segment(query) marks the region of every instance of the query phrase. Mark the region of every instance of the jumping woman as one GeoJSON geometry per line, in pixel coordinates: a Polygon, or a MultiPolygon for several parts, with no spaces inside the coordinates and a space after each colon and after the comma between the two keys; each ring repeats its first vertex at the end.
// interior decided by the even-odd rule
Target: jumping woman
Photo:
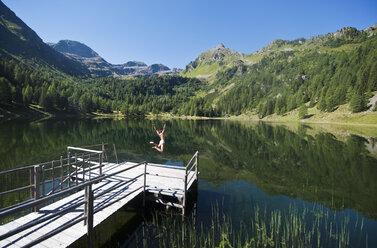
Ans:
{"type": "Polygon", "coordinates": [[[166,129],[166,124],[165,122],[162,130],[157,130],[155,124],[152,124],[154,128],[154,129],[159,137],[160,137],[160,141],[159,144],[157,144],[152,141],[149,142],[154,145],[152,148],[157,150],[158,151],[162,153],[164,149],[165,140],[164,135],[164,133],[166,129]]]}

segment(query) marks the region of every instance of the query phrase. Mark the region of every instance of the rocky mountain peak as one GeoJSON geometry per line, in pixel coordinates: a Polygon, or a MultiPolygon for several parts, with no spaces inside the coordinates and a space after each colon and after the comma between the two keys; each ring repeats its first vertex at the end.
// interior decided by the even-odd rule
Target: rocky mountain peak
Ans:
{"type": "Polygon", "coordinates": [[[144,62],[136,61],[130,61],[126,63],[123,65],[126,67],[136,67],[147,66],[144,62]]]}
{"type": "MultiPolygon", "coordinates": [[[[214,75],[216,72],[218,67],[225,65],[232,66],[230,65],[242,63],[243,54],[234,50],[227,48],[224,44],[220,43],[215,47],[202,53],[193,61],[188,64],[182,74],[188,74],[192,72],[196,69],[201,70],[201,68],[205,68],[212,65],[214,62],[218,65],[212,67],[211,71],[205,71],[206,69],[202,69],[207,73],[204,75],[214,75]]],[[[205,74],[199,74],[202,76],[205,74]]]]}
{"type": "Polygon", "coordinates": [[[89,70],[92,77],[105,77],[109,76],[116,77],[122,77],[135,76],[140,77],[144,76],[169,75],[175,75],[180,73],[182,71],[179,69],[171,69],[165,65],[159,64],[154,64],[149,66],[143,62],[137,61],[129,61],[123,64],[119,64],[115,65],[108,62],[101,57],[96,52],[86,45],[82,43],[76,41],[68,40],[62,40],[55,44],[53,43],[48,43],[48,45],[52,47],[56,50],[62,53],[66,56],[80,63],[84,66],[89,70]]]}
{"type": "Polygon", "coordinates": [[[348,38],[352,38],[358,35],[360,31],[353,27],[345,27],[331,34],[335,38],[344,37],[350,39],[348,38]]]}
{"type": "Polygon", "coordinates": [[[223,45],[225,44],[221,43],[219,44],[213,49],[217,50],[228,49],[223,45]]]}
{"type": "Polygon", "coordinates": [[[364,33],[365,32],[369,35],[367,36],[371,36],[377,33],[377,23],[372,26],[368,28],[364,29],[364,33]]]}
{"type": "Polygon", "coordinates": [[[72,75],[87,75],[89,72],[80,64],[75,61],[70,59],[53,49],[51,47],[44,43],[42,39],[29,27],[11,10],[0,0],[0,55],[9,58],[14,58],[17,60],[29,60],[33,63],[44,63],[51,65],[57,69],[72,75]]]}
{"type": "Polygon", "coordinates": [[[58,43],[54,44],[50,44],[54,49],[58,51],[63,53],[67,53],[75,55],[86,58],[90,58],[99,57],[99,55],[89,47],[86,45],[77,41],[67,40],[60,40],[58,43]]]}

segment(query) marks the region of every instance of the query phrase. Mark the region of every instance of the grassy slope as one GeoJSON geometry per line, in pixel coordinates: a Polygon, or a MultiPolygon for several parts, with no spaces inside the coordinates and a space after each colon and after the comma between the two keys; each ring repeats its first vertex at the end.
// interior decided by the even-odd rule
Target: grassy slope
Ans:
{"type": "Polygon", "coordinates": [[[162,119],[164,120],[177,118],[184,119],[228,119],[237,121],[253,123],[257,121],[262,121],[293,126],[297,127],[297,124],[314,124],[314,126],[320,129],[329,129],[342,135],[346,133],[349,134],[355,134],[365,136],[370,136],[377,137],[377,112],[369,111],[358,113],[352,113],[348,109],[348,105],[346,104],[340,106],[338,109],[330,113],[319,111],[316,107],[307,109],[310,117],[303,120],[298,118],[298,109],[293,110],[282,116],[277,115],[273,115],[260,119],[257,114],[251,112],[239,115],[240,116],[232,116],[228,118],[220,117],[222,118],[215,118],[191,116],[176,116],[169,113],[165,113],[156,115],[150,114],[145,117],[149,119],[162,119]],[[326,126],[321,125],[326,123],[326,126]]]}
{"type": "Polygon", "coordinates": [[[295,109],[281,116],[275,114],[259,119],[257,114],[253,113],[248,113],[237,116],[230,117],[233,119],[246,120],[258,120],[270,122],[291,122],[314,123],[330,123],[337,124],[352,125],[377,126],[377,113],[370,110],[358,113],[351,113],[348,104],[345,104],[338,107],[338,109],[332,112],[323,112],[319,110],[315,107],[311,108],[308,108],[308,118],[301,120],[298,116],[298,109],[295,109]]]}
{"type": "MultiPolygon", "coordinates": [[[[274,114],[266,117],[261,121],[272,121],[285,122],[298,121],[316,123],[332,123],[349,124],[353,125],[357,124],[368,125],[377,125],[377,112],[368,111],[360,113],[351,113],[348,107],[348,103],[344,105],[339,106],[337,110],[330,113],[319,111],[316,107],[309,109],[309,118],[301,121],[298,117],[298,109],[289,112],[281,116],[274,114]]],[[[216,84],[217,78],[215,78],[216,73],[220,71],[224,71],[234,63],[232,56],[226,56],[225,59],[226,63],[221,66],[217,65],[216,67],[212,66],[210,70],[207,65],[201,64],[191,72],[183,74],[182,75],[189,77],[201,77],[207,80],[208,85],[194,97],[210,97],[213,106],[216,106],[217,101],[235,85],[237,79],[233,78],[225,85],[220,86],[216,84]],[[203,75],[208,75],[208,77],[203,77],[203,75]]],[[[284,45],[279,47],[273,46],[265,50],[262,49],[261,51],[250,54],[244,54],[242,58],[245,65],[251,65],[259,62],[264,57],[276,53],[287,51],[296,51],[294,57],[300,57],[305,56],[309,53],[316,51],[317,52],[330,54],[334,52],[345,51],[350,51],[358,48],[362,43],[350,44],[346,44],[333,48],[328,46],[324,46],[322,42],[321,43],[298,45],[300,46],[284,45]]],[[[257,114],[248,112],[233,118],[238,119],[259,120],[257,114]]]]}
{"type": "Polygon", "coordinates": [[[200,66],[199,66],[192,71],[191,72],[183,73],[182,76],[191,77],[201,77],[206,78],[206,76],[211,76],[215,74],[219,69],[219,65],[217,63],[213,63],[209,65],[208,64],[204,64],[200,66]]]}

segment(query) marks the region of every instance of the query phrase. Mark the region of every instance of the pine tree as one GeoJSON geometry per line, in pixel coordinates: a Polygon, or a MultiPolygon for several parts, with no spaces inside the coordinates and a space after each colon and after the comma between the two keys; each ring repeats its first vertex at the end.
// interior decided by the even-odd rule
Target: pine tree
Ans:
{"type": "Polygon", "coordinates": [[[323,87],[321,91],[321,93],[318,103],[317,107],[318,109],[323,111],[327,108],[326,103],[326,96],[327,88],[325,87],[323,87]]]}
{"type": "Polygon", "coordinates": [[[0,102],[10,103],[12,99],[11,94],[11,89],[9,81],[5,78],[4,77],[0,77],[0,102]]]}
{"type": "Polygon", "coordinates": [[[353,113],[360,112],[366,109],[366,102],[364,96],[357,93],[355,93],[352,97],[350,103],[350,107],[353,113]]]}
{"type": "Polygon", "coordinates": [[[30,88],[29,84],[27,87],[22,90],[22,94],[23,102],[24,104],[28,104],[31,103],[33,95],[33,91],[31,86],[30,88]]]}
{"type": "Polygon", "coordinates": [[[308,109],[306,105],[304,103],[299,109],[298,117],[301,119],[305,119],[308,114],[308,109]]]}

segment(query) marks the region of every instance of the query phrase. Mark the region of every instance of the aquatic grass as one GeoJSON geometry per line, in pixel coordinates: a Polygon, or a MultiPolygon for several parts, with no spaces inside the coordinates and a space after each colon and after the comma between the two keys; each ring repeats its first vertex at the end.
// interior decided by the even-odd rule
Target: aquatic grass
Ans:
{"type": "Polygon", "coordinates": [[[265,207],[261,207],[258,205],[252,206],[252,214],[248,221],[240,220],[237,224],[232,220],[231,216],[221,211],[217,203],[211,207],[211,217],[208,223],[195,223],[195,217],[183,217],[173,211],[165,212],[155,212],[152,216],[152,221],[148,222],[144,242],[147,246],[160,247],[218,247],[222,248],[229,247],[329,247],[350,247],[350,233],[359,233],[359,238],[358,245],[365,238],[365,244],[368,245],[368,235],[363,232],[364,224],[364,218],[355,220],[355,224],[350,224],[350,216],[344,213],[337,214],[317,205],[310,209],[306,207],[300,208],[295,205],[290,205],[288,209],[283,210],[279,209],[270,210],[265,207]]]}

